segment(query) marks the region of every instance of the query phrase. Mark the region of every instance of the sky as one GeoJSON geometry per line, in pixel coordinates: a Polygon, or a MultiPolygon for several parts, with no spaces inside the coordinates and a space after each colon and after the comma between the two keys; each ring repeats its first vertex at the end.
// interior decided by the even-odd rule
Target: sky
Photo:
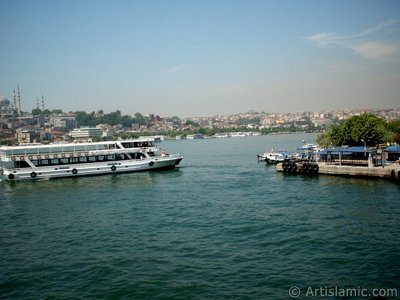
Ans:
{"type": "Polygon", "coordinates": [[[102,110],[109,112],[119,109],[124,114],[132,114],[136,112],[185,117],[237,113],[250,110],[272,112],[319,111],[349,108],[400,108],[400,1],[344,0],[275,1],[263,0],[203,0],[199,1],[183,0],[117,0],[0,0],[0,94],[12,100],[14,88],[20,87],[22,111],[30,111],[36,107],[36,99],[44,96],[45,108],[72,111],[84,110],[88,112],[102,110]]]}

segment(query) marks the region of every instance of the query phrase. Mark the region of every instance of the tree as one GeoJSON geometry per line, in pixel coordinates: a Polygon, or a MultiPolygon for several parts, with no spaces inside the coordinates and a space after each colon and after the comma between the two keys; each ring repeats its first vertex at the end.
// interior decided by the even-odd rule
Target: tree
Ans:
{"type": "Polygon", "coordinates": [[[316,141],[319,146],[323,147],[327,147],[331,146],[332,142],[331,143],[331,138],[330,136],[331,130],[328,130],[318,135],[316,141]]]}
{"type": "Polygon", "coordinates": [[[388,136],[387,141],[391,142],[395,142],[398,144],[400,144],[400,119],[389,122],[387,125],[387,131],[388,136]]]}
{"type": "Polygon", "coordinates": [[[140,125],[145,125],[146,123],[146,121],[142,114],[137,112],[137,113],[134,114],[133,124],[134,123],[136,123],[140,125]]]}
{"type": "MultiPolygon", "coordinates": [[[[350,118],[351,123],[352,121],[352,127],[348,129],[351,132],[349,142],[348,144],[353,145],[363,145],[364,141],[368,146],[375,146],[378,144],[383,142],[383,138],[385,134],[385,122],[381,119],[372,114],[368,113],[364,113],[364,114],[350,118]]],[[[344,128],[346,124],[345,122],[344,128]]]]}
{"type": "Polygon", "coordinates": [[[187,125],[185,126],[199,127],[199,124],[196,122],[189,120],[187,120],[185,124],[187,125]]]}
{"type": "Polygon", "coordinates": [[[171,122],[175,125],[180,125],[181,123],[181,119],[178,117],[177,116],[173,116],[171,119],[171,122]]]}
{"type": "Polygon", "coordinates": [[[93,118],[91,114],[88,114],[84,111],[79,111],[75,113],[76,117],[76,120],[79,127],[88,126],[94,126],[93,118]]]}
{"type": "Polygon", "coordinates": [[[387,131],[385,123],[381,118],[369,113],[365,113],[359,116],[353,116],[348,119],[340,126],[336,124],[333,126],[318,139],[327,145],[331,144],[336,146],[347,145],[351,146],[362,145],[375,146],[378,144],[383,142],[387,131]]]}
{"type": "Polygon", "coordinates": [[[38,108],[34,108],[36,109],[32,109],[32,115],[41,115],[42,113],[42,111],[38,108]]]}

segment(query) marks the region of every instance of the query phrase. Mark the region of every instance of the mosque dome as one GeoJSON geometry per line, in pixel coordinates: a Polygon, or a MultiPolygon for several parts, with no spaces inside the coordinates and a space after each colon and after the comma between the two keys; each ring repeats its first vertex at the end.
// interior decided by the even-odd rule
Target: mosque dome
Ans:
{"type": "Polygon", "coordinates": [[[0,96],[0,109],[5,109],[9,108],[10,104],[10,102],[5,96],[1,95],[0,96]]]}

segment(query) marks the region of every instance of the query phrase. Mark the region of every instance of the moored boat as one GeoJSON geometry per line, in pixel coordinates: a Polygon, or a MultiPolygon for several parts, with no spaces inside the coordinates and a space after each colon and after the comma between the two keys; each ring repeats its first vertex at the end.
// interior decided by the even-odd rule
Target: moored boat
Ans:
{"type": "Polygon", "coordinates": [[[257,156],[259,161],[264,161],[268,164],[276,164],[285,161],[285,157],[282,153],[278,152],[275,152],[273,149],[269,152],[267,152],[262,154],[258,154],[257,156]]]}
{"type": "Polygon", "coordinates": [[[164,151],[160,154],[156,154],[160,151],[154,144],[154,139],[140,139],[136,140],[130,140],[87,143],[57,144],[22,146],[4,146],[0,147],[0,156],[1,180],[11,180],[45,179],[68,177],[122,173],[160,169],[173,168],[180,163],[183,157],[179,155],[172,155],[168,154],[164,151]]]}

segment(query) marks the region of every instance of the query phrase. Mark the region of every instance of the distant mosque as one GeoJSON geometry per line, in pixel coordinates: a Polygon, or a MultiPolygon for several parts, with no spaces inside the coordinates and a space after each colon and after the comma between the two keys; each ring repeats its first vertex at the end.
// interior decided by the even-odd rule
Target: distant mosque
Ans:
{"type": "Polygon", "coordinates": [[[1,95],[0,96],[0,118],[6,118],[13,117],[17,110],[15,107],[5,96],[1,95]]]}
{"type": "Polygon", "coordinates": [[[18,85],[17,90],[13,89],[13,101],[12,103],[5,97],[6,96],[0,95],[0,118],[6,118],[15,117],[16,115],[21,116],[22,113],[21,108],[21,102],[20,89],[18,85]]]}

